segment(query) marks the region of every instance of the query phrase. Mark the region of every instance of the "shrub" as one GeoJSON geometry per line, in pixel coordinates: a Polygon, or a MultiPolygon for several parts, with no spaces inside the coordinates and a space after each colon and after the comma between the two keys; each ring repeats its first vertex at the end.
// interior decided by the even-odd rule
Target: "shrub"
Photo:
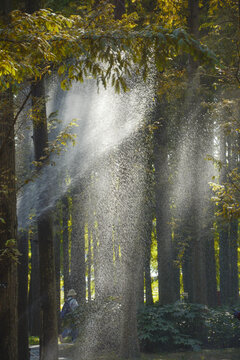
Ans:
{"type": "Polygon", "coordinates": [[[204,305],[198,304],[192,304],[179,301],[173,304],[162,306],[158,304],[149,306],[146,305],[139,310],[138,319],[138,324],[139,338],[142,350],[148,351],[167,350],[175,350],[180,348],[187,349],[198,350],[202,347],[230,347],[239,346],[240,334],[240,324],[238,320],[234,318],[232,312],[227,308],[210,309],[204,305]]]}
{"type": "Polygon", "coordinates": [[[238,347],[240,343],[240,324],[239,320],[235,319],[233,316],[233,312],[227,308],[220,308],[218,309],[209,309],[208,316],[205,320],[205,325],[207,329],[208,337],[208,344],[212,347],[218,348],[229,347],[238,347]]]}
{"type": "Polygon", "coordinates": [[[199,315],[199,310],[203,310],[203,306],[199,305],[194,305],[178,302],[174,303],[176,304],[162,306],[158,305],[145,306],[139,310],[138,319],[138,328],[139,338],[142,350],[149,351],[162,349],[166,350],[179,348],[181,347],[196,350],[200,349],[201,342],[198,338],[194,336],[197,330],[196,328],[196,324],[202,321],[199,315]]]}

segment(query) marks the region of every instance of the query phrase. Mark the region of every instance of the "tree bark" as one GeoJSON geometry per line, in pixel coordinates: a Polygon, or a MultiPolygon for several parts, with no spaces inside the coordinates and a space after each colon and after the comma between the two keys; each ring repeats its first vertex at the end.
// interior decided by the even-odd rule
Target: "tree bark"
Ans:
{"type": "MultiPolygon", "coordinates": [[[[1,150],[0,155],[0,305],[0,338],[1,360],[16,360],[18,357],[18,317],[17,306],[18,292],[17,263],[13,256],[16,255],[17,239],[16,193],[15,182],[16,171],[15,170],[15,151],[14,128],[13,103],[13,96],[11,90],[0,93],[0,146],[1,150]]],[[[8,15],[12,8],[12,0],[0,2],[0,11],[1,21],[8,23],[8,15]]]]}
{"type": "Polygon", "coordinates": [[[85,221],[83,201],[82,187],[80,190],[80,194],[73,194],[72,197],[73,208],[72,215],[72,233],[71,256],[71,283],[77,294],[79,302],[85,303],[86,299],[86,275],[85,252],[85,221]]]}
{"type": "Polygon", "coordinates": [[[58,346],[57,344],[58,334],[56,303],[56,281],[55,274],[54,253],[53,239],[51,217],[52,219],[52,214],[44,212],[38,220],[39,249],[40,259],[40,279],[41,313],[41,317],[40,358],[42,360],[58,360],[58,346]]]}
{"type": "Polygon", "coordinates": [[[64,296],[65,300],[67,298],[67,294],[71,286],[70,283],[70,264],[69,257],[70,259],[69,252],[69,231],[68,227],[69,213],[68,199],[67,195],[64,199],[63,204],[63,253],[63,268],[64,288],[64,296]]]}
{"type": "Polygon", "coordinates": [[[126,12],[125,7],[125,0],[114,0],[114,6],[115,4],[114,12],[115,18],[116,20],[120,20],[125,12],[126,12]]]}
{"type": "MultiPolygon", "coordinates": [[[[167,124],[167,118],[161,120],[161,126],[155,131],[154,152],[155,182],[156,190],[155,188],[156,200],[156,226],[158,250],[158,278],[159,300],[160,304],[165,305],[174,302],[176,299],[176,295],[174,290],[173,267],[173,251],[172,236],[170,222],[170,210],[169,187],[168,151],[167,124]]],[[[160,114],[161,106],[157,106],[155,110],[156,119],[165,114],[160,114]]]]}
{"type": "Polygon", "coordinates": [[[147,239],[146,239],[145,258],[145,281],[146,299],[146,304],[153,304],[153,298],[151,282],[151,273],[150,269],[151,253],[151,236],[152,224],[152,220],[151,223],[151,227],[149,224],[149,234],[147,239]]]}
{"type": "MultiPolygon", "coordinates": [[[[228,224],[225,219],[220,219],[218,224],[219,238],[219,255],[220,277],[220,297],[222,305],[227,304],[229,300],[230,290],[230,273],[229,250],[229,228],[228,224]]],[[[225,182],[226,178],[226,138],[223,132],[220,135],[220,159],[223,165],[220,175],[220,183],[225,182]]]]}
{"type": "Polygon", "coordinates": [[[28,235],[27,231],[21,231],[18,237],[18,248],[21,254],[20,261],[18,265],[18,277],[19,281],[18,286],[18,314],[19,318],[18,325],[18,356],[19,360],[24,359],[29,360],[29,350],[28,337],[29,333],[28,320],[28,249],[28,235]]]}
{"type": "Polygon", "coordinates": [[[90,304],[92,295],[91,286],[92,278],[91,274],[92,262],[92,231],[93,225],[88,216],[88,246],[87,263],[87,267],[88,279],[87,283],[88,289],[88,301],[90,304]]]}
{"type": "MultiPolygon", "coordinates": [[[[15,150],[13,116],[13,99],[12,92],[9,90],[0,94],[0,146],[1,150],[0,157],[0,244],[0,305],[0,338],[1,360],[16,360],[18,357],[18,339],[17,335],[18,329],[17,298],[18,294],[17,289],[18,284],[17,275],[17,263],[13,256],[16,250],[17,244],[17,228],[16,205],[15,174],[15,150]]],[[[5,15],[9,9],[3,8],[5,15]]]]}
{"type": "Polygon", "coordinates": [[[206,263],[206,267],[207,289],[207,305],[211,307],[216,307],[217,305],[217,290],[216,271],[216,267],[215,252],[213,235],[212,234],[210,230],[206,235],[206,249],[205,253],[206,263]]]}
{"type": "Polygon", "coordinates": [[[32,13],[44,7],[46,1],[44,0],[27,0],[25,1],[26,5],[26,8],[29,13],[32,13]]]}
{"type": "MultiPolygon", "coordinates": [[[[50,195],[49,194],[49,189],[38,199],[37,210],[38,215],[37,220],[37,229],[39,245],[40,280],[41,317],[40,353],[40,360],[57,360],[58,356],[58,346],[57,342],[58,338],[57,313],[56,308],[56,282],[55,269],[54,248],[54,244],[52,224],[52,215],[50,211],[43,210],[48,207],[50,195]]],[[[44,78],[36,84],[32,84],[32,100],[34,120],[33,121],[33,136],[34,142],[35,160],[41,163],[41,168],[45,162],[41,159],[46,155],[45,149],[48,145],[47,122],[44,83],[44,78]]]]}
{"type": "MultiPolygon", "coordinates": [[[[239,298],[238,270],[238,219],[235,219],[230,222],[229,227],[229,255],[230,277],[230,299],[231,303],[236,304],[239,298]]],[[[228,156],[229,170],[231,171],[239,166],[237,159],[238,148],[238,144],[236,144],[236,140],[231,140],[229,135],[228,148],[228,156]]]]}
{"type": "Polygon", "coordinates": [[[231,281],[230,286],[230,299],[231,303],[236,304],[239,298],[239,294],[238,273],[238,220],[234,220],[230,222],[229,237],[229,244],[230,248],[229,251],[230,273],[230,277],[231,281]]]}
{"type": "Polygon", "coordinates": [[[38,237],[36,231],[36,229],[32,229],[33,233],[31,237],[31,275],[30,279],[29,300],[29,331],[32,336],[40,336],[40,282],[39,259],[39,250],[38,237]]]}
{"type": "MultiPolygon", "coordinates": [[[[54,219],[54,250],[55,264],[56,284],[56,310],[58,315],[60,311],[60,267],[61,269],[60,263],[61,265],[60,259],[61,247],[60,226],[59,219],[59,215],[58,210],[57,212],[54,219]]],[[[58,317],[58,330],[60,330],[60,317],[58,317]]]]}

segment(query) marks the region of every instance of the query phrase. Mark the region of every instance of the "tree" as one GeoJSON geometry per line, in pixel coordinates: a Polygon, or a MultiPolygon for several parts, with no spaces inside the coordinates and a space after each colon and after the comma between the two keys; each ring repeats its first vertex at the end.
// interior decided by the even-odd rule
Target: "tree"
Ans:
{"type": "MultiPolygon", "coordinates": [[[[129,30],[135,25],[131,15],[120,22],[113,21],[113,7],[109,5],[103,8],[101,12],[92,12],[87,16],[76,16],[69,18],[54,14],[46,10],[41,10],[30,15],[16,11],[12,13],[10,23],[3,26],[1,33],[1,51],[0,66],[1,76],[0,81],[1,93],[6,94],[5,90],[11,85],[16,89],[18,83],[28,80],[35,80],[32,90],[33,99],[44,97],[43,76],[56,66],[60,75],[66,74],[69,78],[64,78],[61,85],[66,88],[74,80],[81,80],[90,73],[105,86],[107,81],[111,81],[117,92],[121,87],[126,90],[124,75],[128,74],[132,63],[136,63],[136,68],[143,69],[143,74],[145,78],[148,71],[148,61],[152,56],[152,49],[154,53],[154,59],[159,68],[166,64],[168,56],[182,49],[188,51],[194,55],[211,62],[214,58],[211,54],[183,31],[179,30],[172,31],[164,30],[157,26],[153,26],[138,32],[129,30]],[[150,39],[153,47],[149,48],[149,39],[150,39]],[[107,66],[101,66],[104,61],[107,66]]],[[[38,228],[40,251],[42,255],[46,251],[48,255],[40,261],[41,275],[41,292],[50,298],[47,310],[46,299],[43,299],[43,317],[44,327],[48,324],[49,314],[48,309],[50,309],[53,319],[52,325],[45,328],[46,332],[42,341],[46,345],[49,339],[56,350],[56,330],[54,294],[55,282],[54,275],[50,266],[53,255],[51,222],[50,215],[46,213],[38,217],[38,228]]],[[[45,150],[47,141],[46,124],[46,114],[43,106],[40,123],[35,122],[35,133],[34,137],[36,161],[41,163],[46,154],[45,150]],[[41,120],[45,125],[40,126],[41,120]]],[[[8,229],[16,230],[15,200],[16,191],[12,190],[12,198],[8,202],[11,207],[9,216],[4,221],[9,222],[8,229]]],[[[6,135],[11,134],[12,150],[13,144],[13,131],[14,119],[3,134],[4,140],[1,145],[1,155],[7,150],[6,135]]],[[[2,180],[1,185],[11,185],[14,177],[14,161],[12,155],[11,162],[12,170],[11,179],[2,180]]],[[[2,174],[6,170],[7,157],[5,156],[2,174]]],[[[6,228],[2,224],[4,237],[7,233],[6,228]]],[[[5,240],[10,239],[8,234],[5,240]]],[[[14,233],[11,238],[16,238],[14,233]]],[[[3,252],[6,250],[3,244],[3,252]]],[[[45,205],[41,202],[40,207],[45,205]]],[[[41,357],[45,356],[43,351],[41,357]]],[[[9,156],[10,151],[6,151],[9,156]]]]}
{"type": "MultiPolygon", "coordinates": [[[[17,261],[18,253],[16,248],[17,230],[16,205],[15,178],[15,149],[13,125],[15,121],[13,111],[13,97],[11,89],[0,93],[0,105],[1,109],[0,124],[0,216],[0,284],[1,282],[0,295],[1,306],[0,313],[0,319],[1,323],[0,338],[1,358],[12,360],[17,359],[18,355],[18,340],[17,333],[18,329],[17,304],[17,261]]],[[[8,15],[11,8],[11,1],[1,3],[0,8],[1,22],[7,23],[8,19],[8,15]]]]}
{"type": "Polygon", "coordinates": [[[158,248],[158,276],[159,302],[163,305],[174,302],[177,298],[177,294],[175,294],[174,287],[173,252],[172,231],[170,223],[171,222],[170,209],[169,182],[168,146],[167,123],[167,117],[163,109],[167,106],[166,105],[163,99],[161,105],[157,99],[158,104],[155,109],[154,122],[159,122],[159,126],[154,132],[154,157],[156,197],[156,229],[158,248]]]}
{"type": "Polygon", "coordinates": [[[85,194],[86,188],[82,185],[86,182],[82,180],[81,182],[72,193],[72,224],[71,247],[71,286],[76,290],[79,302],[84,304],[86,299],[86,276],[85,253],[85,232],[86,216],[85,203],[84,199],[86,195],[85,194]]]}
{"type": "Polygon", "coordinates": [[[18,359],[29,359],[29,349],[28,338],[29,334],[28,313],[28,249],[28,234],[26,230],[19,233],[18,238],[18,249],[21,254],[20,262],[18,265],[18,359]]]}

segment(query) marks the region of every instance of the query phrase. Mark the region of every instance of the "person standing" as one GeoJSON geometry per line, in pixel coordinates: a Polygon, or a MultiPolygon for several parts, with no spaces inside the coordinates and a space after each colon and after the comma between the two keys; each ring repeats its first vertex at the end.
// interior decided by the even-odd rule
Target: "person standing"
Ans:
{"type": "MultiPolygon", "coordinates": [[[[64,303],[62,310],[60,313],[60,319],[63,320],[67,314],[71,314],[79,305],[76,299],[77,294],[74,289],[70,289],[67,294],[67,298],[64,303]]],[[[69,336],[72,338],[72,342],[75,342],[77,338],[78,334],[78,328],[77,330],[73,322],[65,327],[59,337],[60,337],[60,341],[63,342],[63,339],[69,336]]]]}

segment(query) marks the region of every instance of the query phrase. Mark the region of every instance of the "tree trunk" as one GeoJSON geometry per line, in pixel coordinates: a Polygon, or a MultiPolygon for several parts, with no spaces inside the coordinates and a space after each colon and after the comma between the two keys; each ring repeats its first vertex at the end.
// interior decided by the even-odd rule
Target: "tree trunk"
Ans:
{"type": "Polygon", "coordinates": [[[73,194],[72,199],[73,204],[72,209],[72,233],[71,256],[71,283],[77,294],[79,302],[85,303],[86,299],[86,276],[85,253],[85,228],[83,199],[82,189],[80,194],[73,194]]]}
{"type": "Polygon", "coordinates": [[[120,20],[125,12],[126,11],[125,8],[125,0],[114,0],[114,6],[115,4],[114,12],[115,18],[116,20],[120,20]]]}
{"type": "MultiPolygon", "coordinates": [[[[186,95],[185,110],[187,121],[187,128],[188,136],[185,137],[188,144],[187,162],[186,164],[187,168],[189,192],[186,197],[188,208],[184,221],[185,233],[185,240],[188,248],[185,253],[184,258],[183,272],[184,288],[185,292],[188,292],[188,297],[190,302],[207,304],[206,252],[206,238],[204,235],[205,220],[203,216],[204,210],[208,205],[205,202],[205,189],[207,181],[205,175],[206,170],[204,161],[206,148],[205,147],[206,142],[204,136],[209,133],[205,121],[205,111],[201,106],[199,96],[199,92],[200,80],[198,72],[198,63],[189,55],[188,73],[189,83],[186,95]]],[[[188,0],[188,28],[190,33],[197,38],[199,37],[199,0],[188,0]]]]}
{"type": "MultiPolygon", "coordinates": [[[[55,264],[56,284],[56,310],[58,315],[60,311],[60,271],[61,265],[60,267],[61,261],[60,263],[61,243],[61,238],[60,233],[61,229],[60,228],[59,217],[59,213],[57,210],[54,220],[54,250],[55,264]]],[[[58,330],[60,330],[60,317],[58,317],[58,330]]]]}
{"type": "Polygon", "coordinates": [[[217,305],[217,290],[216,271],[216,267],[215,252],[213,235],[212,234],[210,230],[206,236],[206,249],[205,254],[207,267],[206,265],[207,290],[207,305],[211,307],[216,307],[217,305]]]}
{"type": "Polygon", "coordinates": [[[70,289],[71,286],[70,281],[70,264],[69,257],[70,259],[69,252],[69,231],[68,226],[69,214],[68,199],[69,198],[65,197],[63,203],[63,268],[64,288],[64,296],[65,300],[67,298],[67,294],[70,289]]]}
{"type": "Polygon", "coordinates": [[[124,358],[136,358],[140,356],[140,352],[137,331],[137,297],[139,293],[139,275],[143,270],[144,260],[143,253],[144,245],[142,237],[142,230],[144,222],[142,216],[144,200],[144,191],[146,176],[145,170],[147,165],[142,153],[135,151],[143,146],[141,139],[142,134],[136,134],[134,138],[127,140],[125,144],[121,144],[121,151],[119,155],[121,159],[120,167],[118,169],[118,174],[119,178],[118,187],[119,198],[117,212],[119,216],[120,234],[121,261],[122,265],[121,283],[122,293],[122,324],[120,338],[120,356],[124,358]],[[139,170],[136,177],[136,168],[139,170]]]}
{"type": "MultiPolygon", "coordinates": [[[[219,255],[220,277],[220,297],[222,305],[227,304],[229,300],[230,288],[230,274],[229,251],[229,228],[228,223],[224,220],[220,220],[218,225],[219,237],[219,255]]],[[[220,183],[225,182],[226,178],[226,138],[223,132],[220,135],[220,159],[223,165],[220,175],[220,183]]]]}
{"type": "Polygon", "coordinates": [[[146,232],[147,237],[145,241],[146,244],[145,249],[145,280],[146,300],[146,304],[153,304],[153,297],[151,283],[151,273],[150,269],[151,253],[151,249],[152,237],[151,239],[152,233],[151,235],[152,229],[152,220],[151,217],[148,225],[147,232],[147,234],[146,232]]]}
{"type": "MultiPolygon", "coordinates": [[[[48,207],[50,197],[48,189],[38,200],[37,209],[38,216],[37,221],[37,229],[39,245],[40,280],[41,317],[40,355],[40,360],[57,360],[58,356],[58,347],[57,343],[58,333],[56,303],[56,286],[53,233],[52,224],[52,215],[50,211],[42,210],[48,207]]],[[[44,164],[42,159],[45,155],[45,149],[48,145],[47,122],[44,83],[43,79],[36,84],[32,84],[32,94],[33,114],[34,118],[33,125],[33,136],[34,142],[35,160],[42,163],[41,168],[44,164]]]]}
{"type": "Polygon", "coordinates": [[[32,13],[44,7],[45,4],[45,0],[25,0],[26,6],[27,11],[30,13],[32,13]]]}
{"type": "Polygon", "coordinates": [[[17,236],[16,199],[15,180],[15,153],[13,107],[13,97],[10,90],[0,94],[0,185],[0,252],[1,250],[0,272],[0,338],[1,360],[16,360],[18,357],[18,341],[17,334],[18,330],[17,297],[17,288],[18,284],[17,277],[17,268],[16,259],[13,258],[16,251],[17,244],[16,240],[17,236]]]}
{"type": "Polygon", "coordinates": [[[52,214],[44,212],[38,220],[39,249],[40,259],[40,280],[41,312],[41,316],[40,359],[43,360],[58,360],[58,346],[57,344],[58,334],[56,303],[56,280],[55,275],[54,252],[52,228],[51,217],[52,219],[52,214]]]}
{"type": "Polygon", "coordinates": [[[188,8],[189,12],[188,17],[188,28],[191,34],[198,38],[199,34],[199,0],[188,0],[188,8]]]}
{"type": "Polygon", "coordinates": [[[234,220],[230,222],[229,237],[229,244],[230,248],[229,251],[230,273],[230,277],[231,281],[230,286],[230,299],[231,303],[236,304],[239,298],[239,294],[238,273],[238,220],[234,220]]]}
{"type": "Polygon", "coordinates": [[[21,254],[20,261],[18,265],[18,277],[19,281],[18,286],[18,314],[19,318],[18,325],[18,356],[19,360],[25,359],[29,359],[29,350],[28,337],[29,333],[28,322],[28,249],[28,235],[27,231],[21,231],[18,237],[18,248],[21,254]]]}
{"type": "MultiPolygon", "coordinates": [[[[238,270],[238,219],[235,219],[230,222],[229,227],[229,254],[230,276],[230,299],[231,303],[236,304],[239,298],[238,270]]],[[[238,151],[238,144],[232,140],[231,141],[229,135],[228,148],[228,156],[229,170],[231,171],[238,167],[237,155],[238,151]]]]}
{"type": "MultiPolygon", "coordinates": [[[[176,299],[176,295],[174,290],[173,267],[173,257],[172,236],[170,222],[170,210],[169,187],[168,153],[167,123],[167,119],[161,119],[161,125],[155,132],[154,152],[155,184],[156,188],[155,192],[156,196],[156,226],[158,250],[158,277],[159,299],[160,304],[165,305],[174,302],[176,299]]],[[[160,118],[160,106],[157,105],[155,117],[160,118]]]]}
{"type": "Polygon", "coordinates": [[[92,231],[93,225],[88,216],[88,246],[87,263],[88,283],[88,301],[90,304],[92,292],[91,289],[92,276],[91,276],[92,258],[92,231]]]}
{"type": "Polygon", "coordinates": [[[39,250],[38,237],[36,231],[36,229],[32,229],[33,233],[31,237],[31,275],[30,279],[29,300],[29,331],[32,336],[40,336],[40,284],[39,261],[39,250]]]}
{"type": "Polygon", "coordinates": [[[230,288],[229,284],[230,280],[229,267],[229,251],[228,230],[228,224],[221,224],[219,228],[219,255],[220,277],[220,295],[221,303],[222,305],[226,305],[229,301],[230,288]]]}
{"type": "Polygon", "coordinates": [[[122,330],[121,336],[120,353],[120,357],[127,359],[136,358],[140,357],[140,353],[139,344],[137,338],[137,324],[136,311],[137,307],[136,298],[136,286],[134,276],[134,271],[132,267],[135,259],[130,259],[126,260],[129,262],[128,266],[125,262],[125,271],[127,272],[122,274],[124,283],[123,290],[123,300],[122,304],[123,312],[123,317],[121,330],[122,330]]]}
{"type": "MultiPolygon", "coordinates": [[[[16,360],[18,357],[18,324],[17,301],[18,292],[17,267],[16,259],[13,257],[16,251],[17,229],[16,204],[15,173],[15,152],[14,129],[13,106],[13,96],[11,90],[0,93],[0,183],[0,305],[0,338],[1,360],[16,360]]],[[[11,10],[12,1],[3,1],[0,5],[0,14],[2,22],[8,22],[8,14],[11,10]]]]}

